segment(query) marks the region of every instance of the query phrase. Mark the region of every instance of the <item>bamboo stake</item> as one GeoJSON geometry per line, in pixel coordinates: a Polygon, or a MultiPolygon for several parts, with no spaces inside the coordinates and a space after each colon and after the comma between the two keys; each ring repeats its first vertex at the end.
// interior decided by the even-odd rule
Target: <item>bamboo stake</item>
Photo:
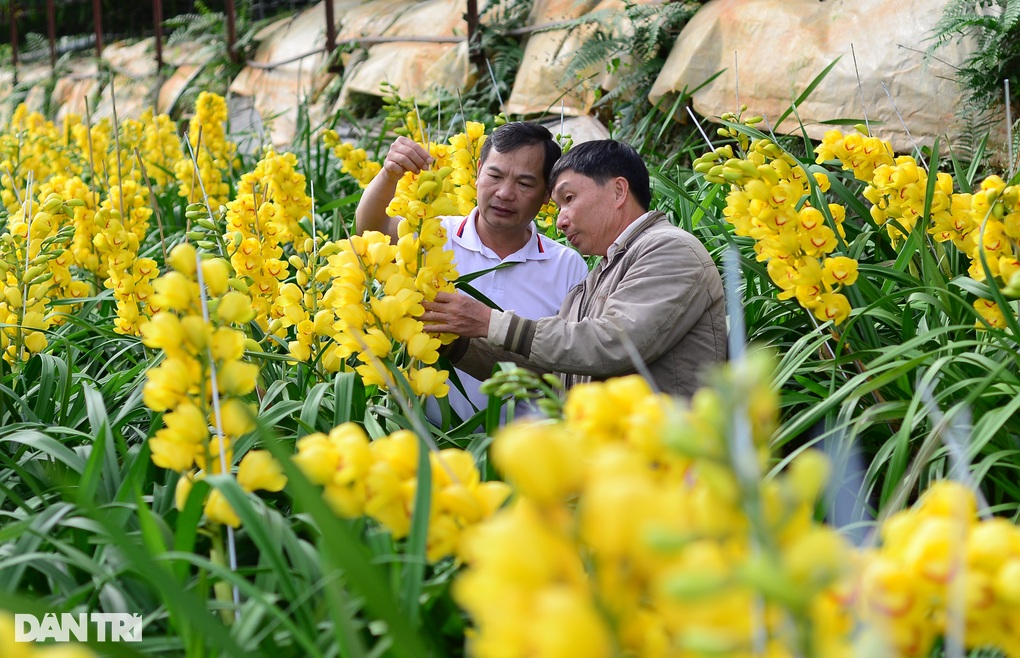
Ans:
{"type": "Polygon", "coordinates": [[[1007,138],[1008,160],[1009,164],[1007,169],[1010,180],[1015,175],[1016,171],[1017,163],[1014,159],[1013,150],[1013,144],[1012,123],[1010,99],[1010,81],[1007,77],[1004,81],[1004,98],[1007,138]]]}
{"type": "Polygon", "coordinates": [[[851,50],[855,72],[858,84],[858,89],[862,105],[862,110],[866,127],[870,136],[870,123],[868,118],[867,111],[861,78],[859,71],[854,47],[851,42],[851,50]]]}
{"type": "Polygon", "coordinates": [[[85,99],[86,117],[86,133],[89,152],[90,182],[90,190],[92,194],[94,208],[98,210],[99,202],[98,193],[95,186],[96,182],[95,158],[91,132],[92,127],[90,109],[87,96],[85,99]]]}
{"type": "Polygon", "coordinates": [[[689,115],[708,146],[710,150],[715,150],[707,134],[702,127],[696,116],[694,114],[689,105],[685,107],[689,115]]]}
{"type": "Polygon", "coordinates": [[[734,65],[735,89],[735,106],[739,114],[741,108],[739,92],[739,77],[738,60],[737,51],[733,51],[734,65]]]}
{"type": "Polygon", "coordinates": [[[12,81],[15,86],[18,81],[17,75],[18,63],[18,42],[17,15],[18,9],[16,0],[11,0],[8,7],[10,16],[10,40],[12,52],[12,65],[13,75],[12,81]]]}
{"type": "Polygon", "coordinates": [[[166,240],[158,206],[150,179],[148,176],[146,168],[137,147],[135,147],[134,152],[140,168],[141,173],[145,181],[149,192],[150,200],[156,220],[160,238],[160,243],[164,258],[164,263],[167,263],[167,257],[166,240]]]}
{"type": "Polygon", "coordinates": [[[917,153],[923,167],[927,170],[928,166],[921,149],[915,141],[911,134],[907,125],[897,106],[895,101],[884,81],[880,84],[888,97],[893,108],[914,148],[917,153]]]}
{"type": "Polygon", "coordinates": [[[123,181],[122,170],[121,151],[119,131],[119,124],[116,106],[115,75],[111,72],[110,84],[112,108],[114,127],[113,125],[116,151],[118,188],[121,217],[122,222],[127,222],[126,211],[124,205],[123,181]]]}
{"type": "Polygon", "coordinates": [[[486,64],[491,81],[492,79],[493,86],[499,102],[500,108],[504,115],[506,114],[506,108],[504,104],[500,93],[498,84],[493,71],[491,64],[487,58],[486,60],[486,64]]]}
{"type": "MultiPolygon", "coordinates": [[[[225,454],[227,450],[226,441],[223,428],[222,416],[215,361],[210,346],[205,349],[209,360],[210,376],[210,385],[217,439],[219,443],[218,457],[222,474],[229,474],[225,454]]],[[[210,320],[207,295],[202,268],[201,253],[196,249],[196,274],[204,322],[208,324],[210,320]]],[[[228,545],[229,566],[232,572],[237,573],[237,565],[236,544],[233,527],[228,524],[226,525],[228,545]]],[[[239,619],[240,613],[240,600],[239,587],[235,584],[233,588],[233,599],[235,606],[235,620],[239,619]]]]}

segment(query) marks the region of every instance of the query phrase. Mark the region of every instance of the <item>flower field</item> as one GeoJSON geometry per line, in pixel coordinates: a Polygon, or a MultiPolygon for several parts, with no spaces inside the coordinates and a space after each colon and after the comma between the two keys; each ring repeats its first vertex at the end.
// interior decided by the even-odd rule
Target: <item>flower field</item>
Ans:
{"type": "MultiPolygon", "coordinates": [[[[939,151],[897,155],[876,129],[831,130],[820,144],[772,135],[760,117],[725,114],[711,146],[689,149],[689,166],[652,163],[653,205],[702,240],[728,273],[733,360],[687,403],[658,395],[637,375],[561,390],[558,380],[506,367],[487,384],[491,403],[471,418],[457,419],[443,399],[459,383],[440,353],[453,336],[431,334],[419,316],[438,291],[469,290],[474,273],[457,273],[437,216],[467,213],[475,203],[474,175],[488,126],[464,119],[462,132],[439,139],[412,101],[390,98],[398,130],[424,145],[435,160],[431,169],[402,179],[388,213],[404,218],[395,244],[379,232],[353,236],[353,208],[379,167],[378,157],[323,126],[287,152],[241,153],[229,137],[225,99],[203,92],[186,127],[162,115],[120,121],[73,117],[58,125],[21,107],[0,135],[0,501],[0,656],[475,656],[479,658],[661,656],[1020,656],[1020,394],[1017,301],[1020,296],[1020,186],[939,151]],[[128,613],[142,616],[141,642],[17,643],[18,615],[128,613]],[[548,417],[499,424],[500,408],[533,399],[548,417]],[[429,424],[422,407],[429,396],[439,398],[444,422],[429,424]]],[[[539,229],[556,238],[551,203],[539,215],[539,229]]]]}

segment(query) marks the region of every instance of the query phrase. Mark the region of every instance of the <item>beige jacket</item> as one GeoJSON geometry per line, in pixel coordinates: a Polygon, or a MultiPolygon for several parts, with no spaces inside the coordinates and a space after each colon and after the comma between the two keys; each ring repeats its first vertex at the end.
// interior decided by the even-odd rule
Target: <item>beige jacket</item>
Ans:
{"type": "Polygon", "coordinates": [[[726,321],[721,276],[704,246],[691,234],[671,224],[661,212],[644,214],[612,256],[604,259],[568,294],[557,316],[534,320],[523,319],[510,312],[493,312],[488,339],[459,340],[449,355],[456,366],[480,378],[487,378],[497,361],[514,361],[533,370],[563,373],[566,386],[637,372],[635,360],[640,357],[658,390],[673,395],[689,396],[696,390],[706,365],[725,361],[727,354],[726,321]]]}

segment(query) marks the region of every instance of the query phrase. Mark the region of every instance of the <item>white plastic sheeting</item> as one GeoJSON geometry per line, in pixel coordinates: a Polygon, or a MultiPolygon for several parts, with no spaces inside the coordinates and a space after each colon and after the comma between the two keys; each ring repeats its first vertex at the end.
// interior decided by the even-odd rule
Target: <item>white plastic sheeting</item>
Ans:
{"type": "MultiPolygon", "coordinates": [[[[340,100],[343,104],[351,93],[380,95],[382,83],[388,83],[398,88],[402,96],[426,97],[437,87],[453,92],[468,85],[467,41],[460,43],[399,42],[369,45],[367,57],[355,67],[345,84],[340,100]]],[[[463,0],[426,0],[393,7],[396,11],[391,14],[392,22],[377,36],[423,38],[446,37],[466,37],[467,26],[464,17],[467,3],[463,0]]],[[[353,25],[345,29],[346,34],[351,31],[353,25]]]]}
{"type": "MultiPolygon", "coordinates": [[[[704,116],[715,117],[747,102],[751,114],[764,114],[772,123],[828,64],[841,59],[797,110],[810,136],[818,140],[828,127],[821,121],[868,116],[874,133],[889,139],[900,153],[913,148],[904,123],[917,143],[929,145],[942,134],[955,144],[964,130],[957,113],[962,95],[952,72],[973,46],[967,42],[944,46],[930,62],[924,56],[932,28],[942,13],[945,0],[711,0],[693,17],[678,39],[649,96],[654,103],[666,94],[695,89],[722,69],[722,75],[693,93],[693,107],[704,116]]],[[[320,3],[262,29],[254,64],[244,68],[229,89],[262,117],[268,141],[283,147],[295,137],[298,108],[304,102],[314,125],[359,94],[382,95],[382,83],[394,84],[403,95],[425,98],[438,86],[453,91],[470,85],[466,43],[431,43],[424,40],[436,37],[466,38],[466,0],[325,0],[333,3],[337,40],[377,37],[411,40],[364,44],[364,50],[345,62],[350,68],[337,102],[327,107],[320,93],[336,78],[325,62],[325,3],[320,3]]],[[[593,24],[533,32],[526,38],[525,55],[505,107],[510,113],[531,116],[547,113],[586,116],[595,102],[595,87],[612,88],[613,78],[596,67],[586,85],[564,85],[563,74],[574,53],[594,32],[593,24]]],[[[191,79],[211,63],[212,49],[195,43],[166,49],[165,59],[174,72],[165,82],[155,76],[151,38],[131,45],[111,44],[102,54],[114,72],[119,116],[136,116],[155,101],[157,111],[167,112],[191,79]]],[[[528,24],[542,26],[598,13],[623,12],[623,0],[536,0],[528,24]]],[[[84,113],[84,98],[96,92],[96,67],[92,61],[73,62],[71,75],[57,83],[51,105],[59,108],[57,117],[84,113]]],[[[19,68],[20,80],[45,79],[49,67],[33,63],[19,68]]],[[[109,84],[92,110],[95,117],[112,115],[109,84]]],[[[44,105],[44,84],[29,93],[28,104],[36,110],[44,105]]],[[[776,132],[799,132],[798,119],[791,115],[776,132]]],[[[993,139],[993,145],[1005,143],[1004,128],[993,139]]],[[[616,13],[620,29],[627,30],[626,18],[616,13]]],[[[9,75],[0,79],[0,88],[10,85],[9,75]]]]}
{"type": "MultiPolygon", "coordinates": [[[[246,66],[230,85],[231,93],[249,98],[255,109],[265,120],[269,141],[277,145],[289,143],[294,137],[300,104],[312,101],[331,77],[326,68],[324,47],[325,17],[324,5],[320,3],[287,19],[275,22],[262,31],[260,44],[254,57],[256,64],[268,65],[282,63],[272,68],[257,66],[246,66]]],[[[309,103],[309,112],[320,114],[319,108],[309,103]]]]}
{"type": "MultiPolygon", "coordinates": [[[[956,144],[964,128],[957,114],[961,101],[961,90],[954,81],[954,70],[972,46],[966,42],[940,48],[935,59],[927,62],[924,55],[933,27],[943,13],[943,0],[712,0],[696,14],[681,33],[649,96],[653,103],[666,93],[694,89],[725,68],[721,76],[692,94],[694,110],[711,118],[736,109],[739,103],[748,104],[750,114],[761,114],[773,123],[832,61],[842,58],[806,100],[797,106],[797,114],[811,137],[818,140],[830,127],[819,122],[844,118],[869,119],[872,133],[889,140],[897,152],[911,152],[914,142],[930,146],[938,135],[956,144]]],[[[792,133],[801,131],[797,117],[792,115],[780,126],[772,126],[777,132],[792,133]]]]}
{"type": "MultiPolygon", "coordinates": [[[[382,95],[382,83],[391,83],[405,96],[425,97],[436,85],[454,91],[468,85],[466,44],[411,42],[367,44],[367,56],[353,62],[336,107],[325,107],[317,101],[318,95],[336,75],[329,72],[325,58],[325,4],[320,2],[291,18],[272,24],[259,35],[260,44],[254,59],[256,65],[246,67],[230,86],[232,93],[251,98],[255,108],[264,119],[272,142],[277,145],[287,144],[295,136],[298,105],[306,100],[311,121],[316,123],[330,112],[347,104],[353,94],[382,95]]],[[[364,37],[466,37],[466,23],[463,17],[466,7],[464,0],[326,0],[333,2],[336,36],[339,41],[364,37]]]]}
{"type": "MultiPolygon", "coordinates": [[[[149,108],[159,113],[168,112],[191,80],[211,61],[214,49],[200,44],[178,45],[164,48],[164,61],[175,72],[164,80],[158,77],[155,62],[153,38],[149,38],[131,44],[111,43],[103,50],[103,61],[113,73],[112,84],[106,84],[99,92],[98,100],[94,99],[99,83],[98,65],[94,59],[73,59],[68,62],[69,71],[55,81],[50,102],[55,109],[55,117],[58,122],[73,114],[84,117],[90,112],[93,119],[113,118],[113,102],[112,93],[116,92],[116,108],[119,119],[136,118],[149,108]],[[86,106],[87,99],[92,105],[86,106]]],[[[42,97],[33,95],[42,92],[45,86],[39,85],[30,92],[28,103],[34,109],[41,107],[42,97]]],[[[49,68],[47,64],[39,74],[43,77],[49,76],[49,68]]]]}
{"type": "MultiPolygon", "coordinates": [[[[629,30],[629,23],[623,13],[625,3],[621,0],[536,0],[529,21],[530,26],[542,26],[589,17],[591,22],[564,28],[536,31],[528,36],[523,59],[506,106],[508,113],[527,115],[562,111],[569,115],[587,115],[597,99],[596,88],[613,89],[614,77],[607,71],[605,62],[579,72],[577,78],[567,79],[566,74],[576,51],[596,33],[598,19],[617,24],[615,29],[629,30]]],[[[661,0],[633,0],[637,5],[661,0]]]]}

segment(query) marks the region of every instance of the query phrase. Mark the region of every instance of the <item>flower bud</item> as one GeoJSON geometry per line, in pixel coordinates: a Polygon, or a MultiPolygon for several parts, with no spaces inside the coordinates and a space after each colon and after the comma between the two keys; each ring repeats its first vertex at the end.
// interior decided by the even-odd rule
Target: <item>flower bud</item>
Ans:
{"type": "Polygon", "coordinates": [[[281,491],[286,484],[287,478],[283,474],[279,463],[265,450],[254,450],[247,453],[240,463],[237,477],[238,483],[244,490],[249,492],[258,490],[271,491],[281,491]]]}
{"type": "Polygon", "coordinates": [[[13,287],[6,288],[4,293],[7,303],[11,309],[16,310],[22,308],[22,295],[20,289],[13,287]]]}
{"type": "Polygon", "coordinates": [[[264,352],[262,347],[256,340],[247,337],[244,341],[244,347],[246,351],[255,352],[264,352]]]}
{"type": "Polygon", "coordinates": [[[996,597],[1006,605],[1016,608],[1020,606],[1020,557],[1014,557],[1001,566],[998,571],[994,581],[994,589],[996,597]]]}
{"type": "Polygon", "coordinates": [[[63,203],[62,199],[57,194],[50,194],[45,201],[42,207],[42,211],[49,213],[56,213],[60,210],[63,203]]]}
{"type": "Polygon", "coordinates": [[[192,348],[193,353],[197,353],[201,350],[205,349],[208,344],[211,333],[211,329],[207,323],[199,316],[190,315],[181,320],[181,327],[184,333],[185,339],[192,348]]]}
{"type": "Polygon", "coordinates": [[[185,242],[174,247],[168,256],[167,261],[174,270],[186,275],[190,277],[194,275],[197,267],[195,247],[185,242]]]}
{"type": "Polygon", "coordinates": [[[255,317],[255,311],[252,307],[250,298],[243,293],[235,290],[226,293],[220,300],[216,313],[218,318],[223,322],[230,324],[240,324],[248,322],[255,317]]]}
{"type": "Polygon", "coordinates": [[[217,230],[217,227],[214,221],[207,216],[206,216],[196,218],[196,223],[200,226],[208,230],[213,231],[217,230]]]}
{"type": "Polygon", "coordinates": [[[225,294],[228,289],[228,281],[230,273],[230,266],[226,261],[220,258],[214,258],[202,262],[202,273],[205,284],[211,295],[215,297],[219,297],[225,294]]]}

